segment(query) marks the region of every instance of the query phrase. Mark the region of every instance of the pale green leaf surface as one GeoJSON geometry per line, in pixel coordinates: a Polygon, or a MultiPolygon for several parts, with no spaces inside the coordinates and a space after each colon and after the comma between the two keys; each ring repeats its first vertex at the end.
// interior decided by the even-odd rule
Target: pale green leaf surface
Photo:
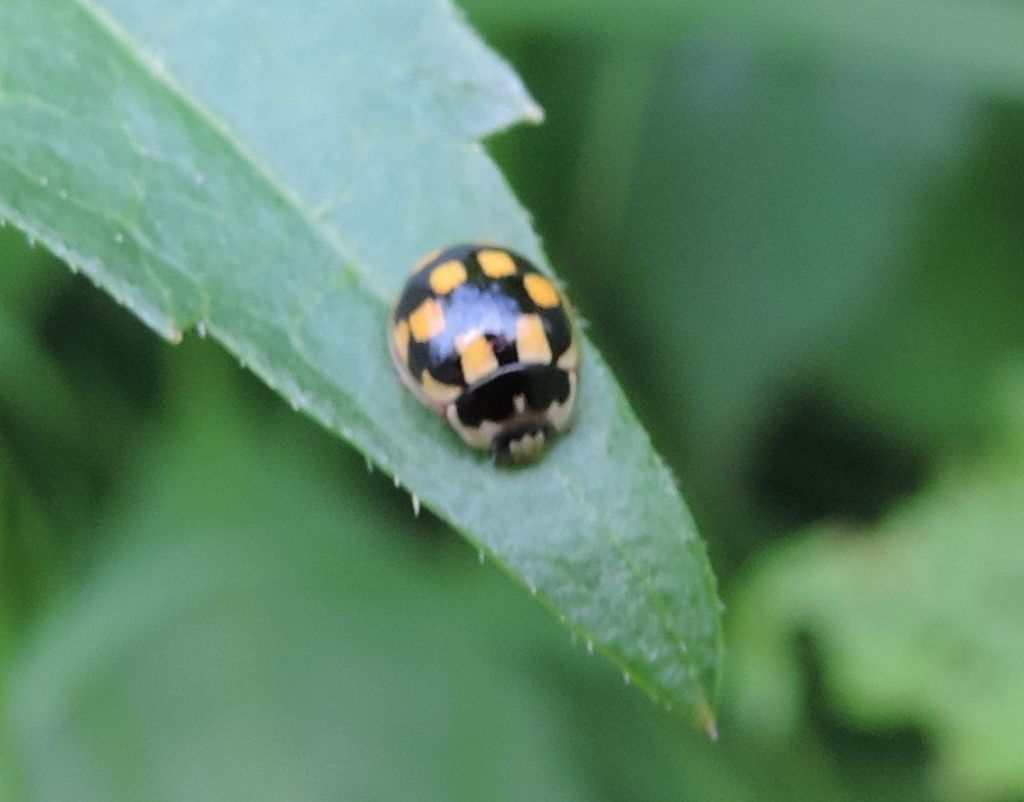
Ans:
{"type": "Polygon", "coordinates": [[[717,603],[706,555],[673,482],[597,353],[587,345],[577,426],[537,467],[522,471],[501,470],[467,449],[399,387],[388,359],[384,328],[387,308],[416,257],[454,240],[494,240],[512,245],[544,263],[529,220],[474,137],[538,112],[511,71],[480,45],[446,4],[437,2],[303,4],[301,13],[284,3],[112,2],[16,0],[0,8],[0,211],[171,339],[198,323],[293,404],[341,434],[527,585],[658,699],[706,714],[713,692],[718,649],[717,603]]]}
{"type": "Polygon", "coordinates": [[[920,726],[935,750],[936,769],[948,798],[970,800],[1014,798],[1024,792],[1024,727],[1024,540],[1024,402],[1024,382],[1014,399],[1015,429],[1004,431],[999,450],[982,463],[953,471],[870,533],[856,533],[824,527],[801,541],[777,550],[761,564],[734,607],[731,681],[739,714],[773,739],[795,726],[802,700],[799,662],[793,648],[797,632],[809,632],[822,659],[827,698],[838,713],[867,726],[920,726]]]}

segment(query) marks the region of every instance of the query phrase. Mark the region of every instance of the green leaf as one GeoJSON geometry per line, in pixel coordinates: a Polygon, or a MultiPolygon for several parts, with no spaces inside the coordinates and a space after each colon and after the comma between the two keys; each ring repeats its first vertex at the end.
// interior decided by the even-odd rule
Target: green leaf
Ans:
{"type": "Polygon", "coordinates": [[[1015,798],[1024,792],[1024,727],[1024,540],[1024,380],[1012,391],[1012,425],[999,433],[1000,447],[980,464],[951,470],[926,493],[901,508],[873,532],[858,534],[827,526],[767,557],[733,607],[734,669],[729,686],[738,693],[735,704],[749,724],[774,740],[797,723],[801,702],[799,662],[792,648],[795,633],[810,633],[822,659],[828,698],[838,713],[868,727],[918,726],[924,729],[935,749],[936,766],[949,798],[970,800],[1015,798]]]}
{"type": "Polygon", "coordinates": [[[387,307],[418,255],[454,240],[491,240],[508,243],[545,264],[529,222],[475,138],[520,119],[540,116],[515,75],[484,48],[444,2],[262,3],[176,3],[12,0],[0,8],[0,212],[91,278],[172,341],[194,324],[215,337],[293,405],[339,433],[532,590],[654,697],[710,718],[719,649],[717,601],[705,552],[673,481],[598,354],[586,343],[577,427],[536,468],[502,471],[468,450],[398,386],[389,361],[384,328],[387,307]]]}

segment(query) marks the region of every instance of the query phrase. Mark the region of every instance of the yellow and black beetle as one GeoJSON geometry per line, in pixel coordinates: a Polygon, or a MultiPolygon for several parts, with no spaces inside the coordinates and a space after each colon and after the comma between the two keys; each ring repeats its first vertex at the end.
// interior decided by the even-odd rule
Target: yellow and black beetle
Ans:
{"type": "Polygon", "coordinates": [[[391,313],[389,338],[392,357],[403,382],[421,402],[439,412],[470,447],[490,450],[496,461],[521,463],[536,460],[554,435],[568,428],[577,393],[579,361],[579,337],[570,307],[556,285],[525,258],[505,248],[487,245],[458,244],[429,255],[415,267],[391,313]]]}

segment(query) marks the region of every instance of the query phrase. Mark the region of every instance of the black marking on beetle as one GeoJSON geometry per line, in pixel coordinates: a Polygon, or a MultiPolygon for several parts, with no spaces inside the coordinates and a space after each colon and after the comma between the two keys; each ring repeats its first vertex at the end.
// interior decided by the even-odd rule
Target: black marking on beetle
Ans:
{"type": "Polygon", "coordinates": [[[476,427],[486,420],[497,422],[511,418],[515,413],[515,397],[521,394],[525,397],[528,409],[536,413],[542,413],[553,403],[564,403],[568,398],[570,391],[569,377],[567,372],[552,365],[516,365],[511,368],[501,369],[490,377],[469,388],[455,403],[460,421],[467,426],[476,427]]]}

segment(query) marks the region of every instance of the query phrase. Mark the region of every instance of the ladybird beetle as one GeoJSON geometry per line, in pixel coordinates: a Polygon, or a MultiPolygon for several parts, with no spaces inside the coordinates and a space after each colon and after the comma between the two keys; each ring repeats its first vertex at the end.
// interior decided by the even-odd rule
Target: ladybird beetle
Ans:
{"type": "Polygon", "coordinates": [[[576,396],[579,359],[579,339],[569,306],[556,285],[523,256],[498,246],[459,244],[431,254],[417,265],[404,287],[390,317],[390,352],[403,382],[421,402],[441,414],[470,447],[490,451],[496,462],[527,463],[539,458],[550,438],[568,428],[576,396]]]}

